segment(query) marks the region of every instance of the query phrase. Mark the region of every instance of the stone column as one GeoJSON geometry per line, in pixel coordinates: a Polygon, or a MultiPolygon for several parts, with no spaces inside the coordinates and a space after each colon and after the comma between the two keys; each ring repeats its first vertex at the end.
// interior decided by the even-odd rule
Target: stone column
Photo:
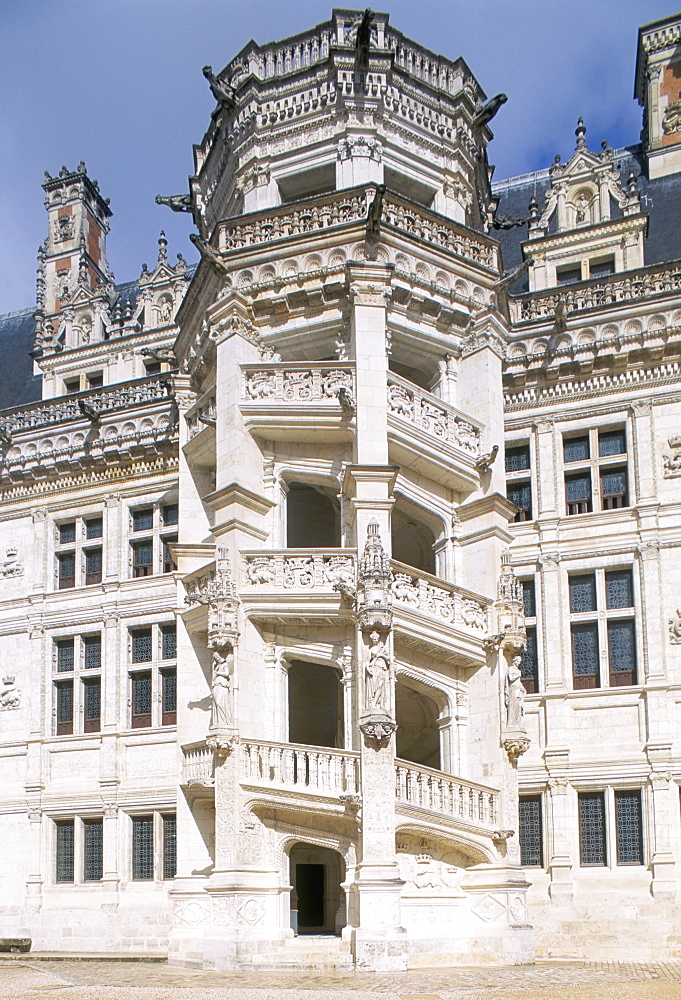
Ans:
{"type": "Polygon", "coordinates": [[[569,812],[568,794],[569,786],[567,772],[569,757],[569,750],[545,750],[544,759],[549,773],[550,807],[550,821],[551,827],[549,840],[551,847],[548,867],[551,878],[548,894],[553,898],[572,899],[574,892],[571,873],[572,869],[571,848],[569,832],[571,828],[571,818],[569,812]]]}
{"type": "Polygon", "coordinates": [[[672,742],[648,742],[645,747],[646,756],[651,767],[651,772],[648,778],[652,805],[652,829],[653,851],[651,860],[652,876],[651,891],[654,897],[673,899],[676,893],[675,860],[671,847],[670,828],[671,824],[672,808],[678,809],[678,793],[669,768],[672,760],[672,742]]]}

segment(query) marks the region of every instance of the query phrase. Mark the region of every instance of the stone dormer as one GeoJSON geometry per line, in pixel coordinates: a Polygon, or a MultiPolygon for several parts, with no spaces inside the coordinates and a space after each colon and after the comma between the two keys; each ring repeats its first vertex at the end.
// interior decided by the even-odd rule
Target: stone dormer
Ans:
{"type": "Polygon", "coordinates": [[[546,194],[546,205],[541,213],[535,196],[530,203],[529,238],[522,245],[525,258],[533,260],[529,268],[530,291],[586,280],[643,266],[643,240],[648,217],[641,212],[640,199],[635,176],[631,174],[624,185],[614,165],[614,152],[604,140],[599,153],[588,150],[584,123],[581,117],[575,132],[577,139],[575,151],[568,163],[562,164],[558,155],[549,171],[550,187],[546,194]]]}
{"type": "Polygon", "coordinates": [[[648,175],[651,179],[679,172],[681,168],[681,15],[677,14],[641,27],[639,33],[635,85],[635,95],[644,110],[642,138],[648,169],[648,175]]]}

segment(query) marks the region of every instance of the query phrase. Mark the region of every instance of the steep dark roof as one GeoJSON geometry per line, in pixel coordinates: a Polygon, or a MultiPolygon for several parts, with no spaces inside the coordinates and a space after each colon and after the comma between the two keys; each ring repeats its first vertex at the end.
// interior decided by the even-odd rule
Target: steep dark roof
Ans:
{"type": "MultiPolygon", "coordinates": [[[[644,263],[648,265],[681,258],[681,173],[649,180],[644,173],[644,165],[640,145],[615,150],[614,165],[620,174],[622,184],[626,186],[629,175],[633,169],[641,196],[641,209],[649,215],[648,233],[644,243],[644,263]]],[[[548,169],[497,182],[493,186],[494,193],[500,198],[498,215],[528,218],[528,207],[535,190],[540,212],[545,208],[545,196],[550,187],[548,169]]],[[[520,244],[528,238],[527,225],[509,230],[492,232],[501,245],[505,269],[520,264],[522,258],[520,244]]],[[[524,275],[511,289],[516,294],[528,289],[527,275],[524,275]]]]}
{"type": "Polygon", "coordinates": [[[34,363],[28,352],[32,349],[35,331],[34,308],[0,315],[0,409],[29,403],[41,399],[41,376],[33,374],[34,363]]]}

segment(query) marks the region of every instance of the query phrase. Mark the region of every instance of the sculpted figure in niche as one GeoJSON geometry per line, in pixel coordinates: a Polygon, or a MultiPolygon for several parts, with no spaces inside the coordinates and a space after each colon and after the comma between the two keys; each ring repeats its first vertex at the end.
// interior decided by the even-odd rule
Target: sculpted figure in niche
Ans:
{"type": "Polygon", "coordinates": [[[210,729],[220,729],[232,727],[231,694],[230,688],[233,669],[233,650],[229,647],[223,647],[213,652],[212,700],[213,698],[210,729]]]}
{"type": "Polygon", "coordinates": [[[380,635],[377,631],[372,631],[370,635],[370,647],[369,658],[366,669],[366,707],[368,711],[388,714],[390,710],[390,658],[388,650],[380,635]]]}
{"type": "Polygon", "coordinates": [[[522,684],[521,663],[522,657],[518,655],[512,659],[507,671],[505,682],[505,703],[507,715],[506,723],[509,730],[524,730],[524,705],[526,690],[522,684]]]}
{"type": "Polygon", "coordinates": [[[171,302],[165,298],[160,301],[160,319],[162,323],[170,323],[172,318],[172,307],[171,302]]]}

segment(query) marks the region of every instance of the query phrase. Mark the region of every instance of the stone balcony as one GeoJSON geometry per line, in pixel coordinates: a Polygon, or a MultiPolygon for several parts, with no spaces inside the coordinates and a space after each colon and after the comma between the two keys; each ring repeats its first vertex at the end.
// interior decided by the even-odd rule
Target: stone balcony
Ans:
{"type": "MultiPolygon", "coordinates": [[[[261,797],[269,803],[281,798],[290,806],[325,813],[360,809],[362,793],[360,752],[323,747],[243,739],[237,749],[240,784],[256,798],[261,797]]],[[[499,790],[406,761],[397,759],[395,763],[395,797],[398,819],[420,829],[457,829],[475,837],[492,838],[499,825],[499,790]]],[[[214,792],[214,755],[204,740],[181,747],[184,755],[181,784],[190,796],[212,796],[214,792]]]]}

